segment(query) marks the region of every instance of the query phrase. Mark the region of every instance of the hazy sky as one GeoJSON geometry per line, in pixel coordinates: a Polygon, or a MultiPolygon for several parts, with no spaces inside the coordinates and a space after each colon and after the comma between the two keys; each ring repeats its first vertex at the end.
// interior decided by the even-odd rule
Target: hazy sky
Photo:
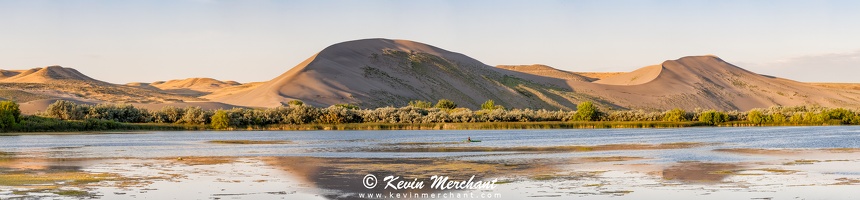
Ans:
{"type": "Polygon", "coordinates": [[[343,41],[370,38],[410,39],[468,55],[490,65],[539,63],[570,71],[631,71],[637,68],[689,55],[713,54],[751,71],[803,81],[860,82],[860,1],[710,1],[605,1],[346,1],[232,1],[202,0],[80,1],[0,0],[0,69],[24,69],[53,65],[72,67],[94,78],[115,83],[142,82],[193,77],[207,77],[244,82],[270,80],[327,46],[343,41]]]}

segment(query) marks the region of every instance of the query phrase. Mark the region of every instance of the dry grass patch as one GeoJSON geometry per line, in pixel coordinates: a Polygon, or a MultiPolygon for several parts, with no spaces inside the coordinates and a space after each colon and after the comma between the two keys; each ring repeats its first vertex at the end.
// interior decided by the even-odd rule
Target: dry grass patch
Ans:
{"type": "Polygon", "coordinates": [[[813,160],[799,159],[801,160],[797,160],[789,162],[783,163],[783,165],[804,165],[813,164],[818,162],[822,162],[819,160],[813,160]]]}
{"type": "Polygon", "coordinates": [[[92,173],[76,171],[68,172],[45,172],[38,171],[34,172],[13,172],[0,174],[0,185],[7,186],[19,186],[42,185],[53,185],[76,186],[108,180],[116,180],[121,178],[119,175],[110,173],[92,173]]]}
{"type": "Polygon", "coordinates": [[[170,159],[177,163],[179,163],[187,165],[215,165],[220,164],[231,163],[235,161],[235,157],[179,157],[175,159],[170,159]]]}

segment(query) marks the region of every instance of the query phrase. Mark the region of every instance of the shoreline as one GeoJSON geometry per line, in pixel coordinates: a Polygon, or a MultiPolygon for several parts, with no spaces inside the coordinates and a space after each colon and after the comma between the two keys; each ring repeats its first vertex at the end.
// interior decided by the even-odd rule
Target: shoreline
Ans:
{"type": "Polygon", "coordinates": [[[165,131],[169,132],[190,131],[324,131],[331,130],[340,131],[363,130],[518,130],[543,129],[547,130],[554,129],[558,130],[571,129],[650,129],[673,128],[720,127],[796,127],[819,126],[853,126],[848,124],[814,123],[783,123],[757,124],[741,122],[732,122],[716,125],[700,122],[687,121],[683,122],[649,121],[628,121],[618,122],[604,121],[568,122],[548,121],[550,122],[485,122],[463,123],[420,123],[416,124],[396,123],[355,123],[333,124],[279,124],[263,126],[257,126],[241,128],[216,129],[199,125],[136,123],[121,123],[125,128],[101,130],[84,130],[11,132],[0,132],[0,136],[45,135],[84,135],[107,134],[145,134],[152,131],[165,131]]]}

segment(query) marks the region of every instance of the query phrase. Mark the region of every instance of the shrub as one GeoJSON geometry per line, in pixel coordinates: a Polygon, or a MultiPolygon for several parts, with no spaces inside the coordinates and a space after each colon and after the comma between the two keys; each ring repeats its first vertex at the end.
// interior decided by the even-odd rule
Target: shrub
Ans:
{"type": "Polygon", "coordinates": [[[780,124],[781,123],[785,123],[786,121],[786,116],[784,114],[780,113],[775,113],[770,116],[770,117],[773,122],[776,123],[780,124]]]}
{"type": "Polygon", "coordinates": [[[20,120],[20,110],[18,104],[14,102],[10,101],[0,101],[0,129],[9,129],[15,126],[20,120]]]}
{"type": "Polygon", "coordinates": [[[496,108],[495,104],[493,100],[486,100],[481,106],[482,109],[485,110],[492,110],[496,109],[496,108]]]}
{"type": "Polygon", "coordinates": [[[300,100],[292,100],[288,101],[287,105],[292,106],[303,106],[304,104],[304,102],[300,100]]]}
{"type": "Polygon", "coordinates": [[[580,103],[577,107],[577,110],[572,120],[577,121],[593,121],[598,118],[599,112],[592,102],[588,101],[580,103]]]}
{"type": "Polygon", "coordinates": [[[687,121],[686,112],[686,111],[682,110],[684,109],[676,108],[665,113],[663,119],[665,121],[676,122],[687,121]]]}
{"type": "Polygon", "coordinates": [[[211,120],[211,124],[213,128],[218,129],[224,129],[229,127],[230,123],[230,119],[229,119],[226,111],[219,109],[212,115],[211,120]]]}
{"type": "Polygon", "coordinates": [[[437,108],[444,109],[453,109],[457,107],[457,106],[453,101],[446,99],[441,99],[436,103],[435,107],[437,108]]]}
{"type": "Polygon", "coordinates": [[[766,122],[765,117],[759,109],[754,109],[750,111],[749,111],[747,119],[752,123],[755,124],[761,124],[765,122],[766,122]]]}
{"type": "Polygon", "coordinates": [[[714,125],[725,122],[729,121],[729,116],[725,113],[713,110],[709,110],[709,111],[702,112],[698,118],[700,122],[705,122],[709,124],[714,125]]]}

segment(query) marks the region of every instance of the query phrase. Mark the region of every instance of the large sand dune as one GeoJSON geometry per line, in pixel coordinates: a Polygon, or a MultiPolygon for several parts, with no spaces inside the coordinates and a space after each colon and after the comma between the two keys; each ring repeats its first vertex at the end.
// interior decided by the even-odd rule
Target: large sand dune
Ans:
{"type": "Polygon", "coordinates": [[[641,109],[662,110],[674,108],[695,109],[744,110],[771,106],[816,105],[835,107],[860,107],[860,93],[844,89],[818,87],[810,84],[756,74],[730,64],[715,56],[692,56],[664,62],[627,73],[619,73],[597,79],[540,65],[491,67],[467,56],[412,41],[379,39],[368,39],[341,43],[330,46],[279,76],[253,89],[212,98],[217,101],[246,106],[268,107],[281,105],[290,100],[299,99],[316,106],[325,106],[340,103],[353,103],[365,107],[402,106],[410,100],[426,100],[433,101],[443,98],[451,99],[465,107],[477,108],[480,103],[488,99],[509,107],[525,108],[574,109],[575,105],[583,101],[594,101],[602,106],[620,109],[641,109]]]}
{"type": "Polygon", "coordinates": [[[19,100],[29,113],[45,107],[57,99],[65,99],[85,103],[130,103],[155,110],[164,106],[200,106],[206,108],[259,107],[271,107],[283,105],[291,100],[298,99],[315,106],[326,106],[345,103],[356,104],[364,108],[392,106],[405,106],[411,100],[435,101],[442,98],[452,100],[461,106],[476,109],[486,100],[494,100],[497,104],[512,108],[557,109],[572,110],[582,101],[591,101],[603,108],[661,110],[676,108],[693,109],[744,110],[774,106],[817,105],[831,107],[860,108],[860,92],[851,85],[803,83],[754,73],[731,64],[715,56],[691,56],[667,61],[626,73],[582,73],[559,70],[545,65],[508,65],[492,67],[467,56],[425,44],[406,40],[367,39],[339,43],[328,47],[269,81],[243,84],[206,78],[194,78],[151,83],[110,84],[89,77],[73,69],[55,66],[25,70],[0,70],[0,99],[19,100]]]}
{"type": "MultiPolygon", "coordinates": [[[[512,107],[553,107],[540,99],[528,97],[501,82],[507,74],[515,72],[493,68],[467,56],[424,44],[405,40],[369,39],[341,43],[330,46],[279,76],[253,89],[215,98],[214,100],[231,104],[260,107],[269,107],[282,105],[293,99],[299,99],[316,106],[326,106],[341,103],[353,103],[365,107],[404,106],[411,100],[420,100],[435,101],[442,98],[454,100],[462,106],[476,108],[485,100],[490,99],[512,107]]],[[[522,80],[510,77],[509,85],[522,80]]]]}

